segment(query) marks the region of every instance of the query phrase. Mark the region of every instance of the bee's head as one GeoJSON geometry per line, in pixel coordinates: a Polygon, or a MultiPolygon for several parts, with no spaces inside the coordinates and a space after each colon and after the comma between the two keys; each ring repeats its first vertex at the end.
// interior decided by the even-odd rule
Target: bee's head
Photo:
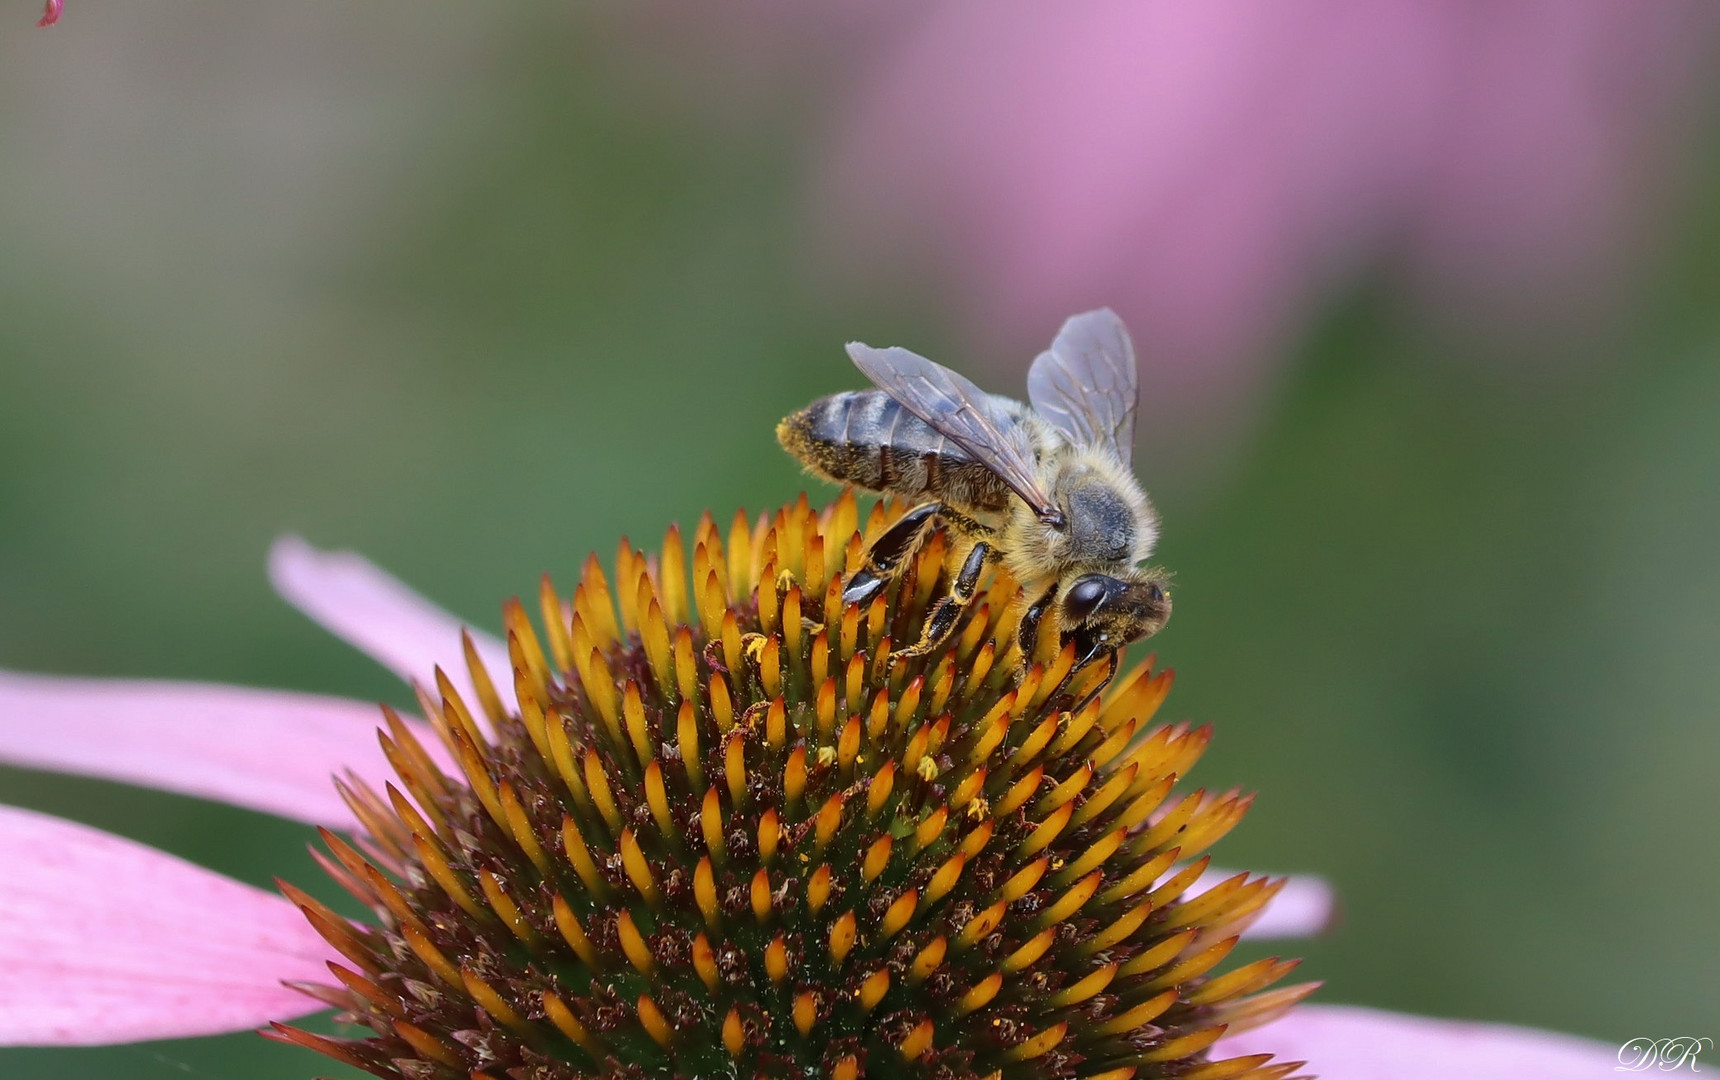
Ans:
{"type": "Polygon", "coordinates": [[[1105,649],[1119,649],[1134,641],[1156,634],[1167,622],[1171,612],[1171,600],[1166,574],[1157,568],[1128,571],[1121,577],[1098,573],[1083,574],[1068,582],[1061,592],[1058,609],[1064,641],[1075,640],[1083,661],[1105,649]]]}

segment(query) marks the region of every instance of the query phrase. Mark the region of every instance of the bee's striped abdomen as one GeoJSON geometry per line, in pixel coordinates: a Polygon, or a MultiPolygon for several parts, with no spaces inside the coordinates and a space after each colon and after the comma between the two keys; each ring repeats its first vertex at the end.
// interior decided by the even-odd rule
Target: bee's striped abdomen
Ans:
{"type": "Polygon", "coordinates": [[[785,418],[776,428],[780,443],[794,456],[826,478],[870,491],[891,493],[909,499],[928,497],[950,499],[981,509],[1003,509],[1009,494],[1000,481],[968,454],[901,406],[885,392],[875,389],[840,393],[823,397],[785,418]]]}

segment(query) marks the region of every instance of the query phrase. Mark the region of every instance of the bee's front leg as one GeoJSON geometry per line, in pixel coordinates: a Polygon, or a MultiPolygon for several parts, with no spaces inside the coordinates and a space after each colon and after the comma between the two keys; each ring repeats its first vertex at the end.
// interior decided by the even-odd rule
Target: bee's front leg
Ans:
{"type": "Polygon", "coordinates": [[[845,585],[842,600],[845,605],[851,603],[865,604],[870,602],[899,569],[906,557],[916,549],[926,528],[945,508],[941,502],[930,502],[912,508],[875,540],[868,550],[865,563],[845,585]]]}
{"type": "Polygon", "coordinates": [[[1102,656],[1107,657],[1108,671],[1103,681],[1099,683],[1094,692],[1108,685],[1115,676],[1120,666],[1120,657],[1118,648],[1106,640],[1104,636],[1088,627],[1080,627],[1064,636],[1065,644],[1073,640],[1076,647],[1076,660],[1070,671],[1070,677],[1082,671],[1102,656]]]}
{"type": "Polygon", "coordinates": [[[975,597],[980,577],[987,563],[997,558],[997,552],[988,542],[982,540],[975,543],[970,550],[948,592],[934,604],[923,623],[921,638],[917,643],[892,654],[892,658],[912,657],[926,654],[941,645],[951,634],[962,613],[975,597]]]}

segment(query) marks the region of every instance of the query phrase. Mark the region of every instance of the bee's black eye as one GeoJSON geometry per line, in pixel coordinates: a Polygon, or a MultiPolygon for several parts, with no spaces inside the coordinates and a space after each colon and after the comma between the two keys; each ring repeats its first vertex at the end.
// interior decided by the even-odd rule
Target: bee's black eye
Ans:
{"type": "Polygon", "coordinates": [[[1083,621],[1098,610],[1111,596],[1116,583],[1113,579],[1096,574],[1082,577],[1075,582],[1064,599],[1063,607],[1065,618],[1075,622],[1083,621]]]}

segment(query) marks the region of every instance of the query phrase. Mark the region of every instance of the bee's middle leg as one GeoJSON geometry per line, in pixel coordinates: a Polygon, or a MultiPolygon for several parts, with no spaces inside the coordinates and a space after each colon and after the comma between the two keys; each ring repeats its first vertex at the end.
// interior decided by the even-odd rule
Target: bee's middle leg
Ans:
{"type": "Polygon", "coordinates": [[[917,643],[894,653],[892,657],[912,657],[926,654],[941,645],[951,634],[962,613],[975,598],[979,579],[987,563],[998,557],[996,550],[984,540],[979,540],[971,548],[948,592],[933,605],[922,626],[921,638],[917,643]]]}
{"type": "Polygon", "coordinates": [[[1059,590],[1058,584],[1054,581],[1046,592],[1032,602],[1024,612],[1018,624],[1017,634],[1023,672],[1032,665],[1036,651],[1040,630],[1044,616],[1054,601],[1059,590]]]}
{"type": "Polygon", "coordinates": [[[917,548],[926,528],[945,509],[941,502],[929,502],[912,508],[872,543],[867,551],[865,563],[846,584],[843,591],[843,603],[867,604],[897,572],[905,559],[917,548]]]}

